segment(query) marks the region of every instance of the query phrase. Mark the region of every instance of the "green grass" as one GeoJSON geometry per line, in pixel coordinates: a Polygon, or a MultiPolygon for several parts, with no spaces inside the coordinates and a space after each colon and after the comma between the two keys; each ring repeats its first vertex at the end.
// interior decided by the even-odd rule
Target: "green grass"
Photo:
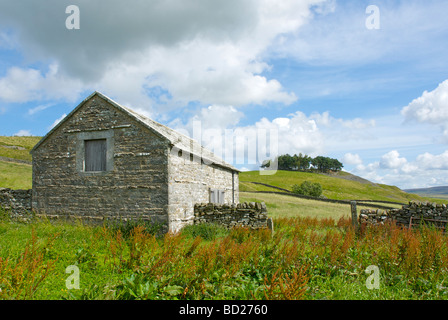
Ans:
{"type": "MultiPolygon", "coordinates": [[[[348,200],[367,200],[390,201],[406,203],[412,200],[422,201],[426,199],[417,195],[404,192],[397,187],[382,184],[364,183],[355,180],[357,179],[344,171],[339,174],[348,178],[353,177],[354,181],[333,176],[307,172],[288,171],[278,170],[274,175],[260,175],[258,171],[241,172],[239,176],[240,184],[240,191],[279,191],[279,190],[260,185],[249,183],[252,182],[258,182],[290,190],[295,183],[299,185],[304,181],[308,181],[320,183],[323,189],[323,195],[329,199],[348,200]]],[[[440,201],[440,199],[430,199],[434,201],[440,201]]]]}
{"type": "MultiPolygon", "coordinates": [[[[30,189],[32,185],[32,165],[27,164],[3,161],[0,160],[0,188],[23,189],[30,189]]],[[[0,157],[4,157],[14,159],[28,161],[32,160],[30,153],[30,151],[38,141],[40,141],[41,137],[10,137],[0,136],[0,157]]]]}
{"type": "MultiPolygon", "coordinates": [[[[311,173],[280,171],[270,176],[260,176],[258,171],[240,173],[240,201],[264,201],[274,222],[275,233],[237,229],[229,230],[211,225],[188,226],[180,234],[155,237],[146,226],[98,227],[58,222],[38,221],[23,224],[9,220],[0,207],[0,299],[251,299],[448,299],[448,236],[429,229],[411,231],[401,230],[389,225],[366,229],[357,234],[351,227],[349,206],[274,194],[249,193],[244,191],[279,191],[273,188],[249,183],[255,181],[287,189],[306,180],[321,183],[326,197],[337,199],[365,199],[407,202],[411,199],[422,200],[419,196],[404,193],[396,187],[377,184],[363,183],[346,173],[341,173],[346,179],[311,173]],[[369,290],[366,286],[367,275],[364,270],[371,265],[379,266],[381,288],[369,290]],[[75,265],[80,270],[80,289],[68,289],[66,267],[75,265]]],[[[31,187],[31,166],[0,161],[0,187],[26,189],[31,187]]],[[[29,149],[40,139],[24,137],[0,137],[0,145],[9,144],[29,149]]],[[[11,148],[5,148],[3,156],[26,157],[12,153],[11,148]]]]}
{"type": "Polygon", "coordinates": [[[272,236],[268,231],[252,231],[244,229],[222,230],[210,237],[216,230],[215,226],[194,225],[179,234],[155,237],[137,226],[126,236],[114,229],[73,224],[41,221],[26,224],[0,219],[0,299],[121,299],[183,299],[187,300],[218,299],[222,300],[297,299],[350,299],[363,300],[386,299],[448,299],[448,237],[435,230],[427,229],[408,231],[387,225],[375,228],[367,228],[359,235],[353,230],[349,219],[317,218],[305,216],[291,218],[279,217],[274,219],[275,232],[272,236]],[[371,265],[378,266],[380,274],[380,289],[370,289],[365,285],[369,275],[364,271],[371,265]],[[80,289],[69,289],[66,285],[70,275],[65,271],[68,266],[79,267],[80,289]]]}
{"type": "Polygon", "coordinates": [[[8,162],[0,161],[0,188],[21,189],[31,189],[32,185],[32,166],[27,164],[23,164],[8,162]]]}
{"type": "Polygon", "coordinates": [[[34,146],[38,142],[39,142],[42,137],[29,136],[23,137],[12,137],[0,136],[0,156],[21,160],[31,161],[32,158],[29,152],[34,146]]]}
{"type": "MultiPolygon", "coordinates": [[[[345,216],[347,218],[351,216],[350,205],[348,204],[342,204],[305,199],[285,195],[273,194],[261,194],[245,192],[240,192],[240,202],[265,202],[269,213],[269,216],[275,218],[301,218],[305,217],[328,218],[338,219],[345,216]]],[[[358,211],[366,207],[357,205],[358,211]]],[[[392,205],[390,206],[400,208],[400,205],[392,205]]]]}

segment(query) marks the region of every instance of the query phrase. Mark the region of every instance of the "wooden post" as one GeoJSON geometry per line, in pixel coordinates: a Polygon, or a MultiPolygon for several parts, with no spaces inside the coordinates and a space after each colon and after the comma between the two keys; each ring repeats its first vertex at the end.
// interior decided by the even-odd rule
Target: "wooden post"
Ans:
{"type": "Polygon", "coordinates": [[[350,202],[351,206],[351,210],[352,224],[355,229],[357,229],[358,225],[358,217],[357,212],[356,201],[352,201],[350,202]]]}

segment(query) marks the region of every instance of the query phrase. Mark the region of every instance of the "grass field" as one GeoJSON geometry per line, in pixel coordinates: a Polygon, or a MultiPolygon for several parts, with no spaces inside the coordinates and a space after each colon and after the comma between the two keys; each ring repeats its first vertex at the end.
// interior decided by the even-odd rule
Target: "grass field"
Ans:
{"type": "MultiPolygon", "coordinates": [[[[299,185],[304,181],[308,181],[320,183],[323,189],[323,195],[329,199],[348,200],[368,200],[390,201],[406,203],[412,200],[424,201],[424,198],[418,195],[406,193],[401,190],[397,187],[381,184],[367,183],[363,180],[346,172],[341,172],[337,175],[327,175],[307,172],[289,171],[278,170],[274,175],[260,175],[258,171],[240,172],[240,191],[279,191],[276,189],[270,188],[266,186],[254,184],[250,182],[258,182],[290,190],[295,183],[299,185]]],[[[437,199],[432,200],[437,201],[437,199]]]]}
{"type": "Polygon", "coordinates": [[[31,156],[29,152],[34,146],[42,137],[27,136],[25,137],[15,137],[17,136],[10,137],[0,136],[0,156],[10,158],[21,160],[31,161],[31,156]]]}
{"type": "Polygon", "coordinates": [[[14,189],[30,189],[32,186],[32,166],[27,164],[23,164],[1,161],[0,162],[0,187],[14,189]]]}
{"type": "MultiPolygon", "coordinates": [[[[30,164],[17,163],[8,161],[0,161],[0,188],[23,189],[30,189],[32,186],[32,168],[30,164]]],[[[31,159],[30,151],[41,138],[42,137],[15,137],[17,136],[11,137],[0,136],[0,157],[4,157],[21,161],[26,161],[31,162],[32,158],[31,159]]]]}
{"type": "Polygon", "coordinates": [[[310,299],[364,300],[383,299],[448,299],[448,242],[445,234],[430,229],[414,230],[402,230],[390,225],[365,229],[359,234],[353,230],[349,219],[318,218],[302,216],[293,218],[279,217],[274,219],[275,234],[271,235],[267,230],[253,231],[242,229],[227,230],[213,225],[201,225],[186,227],[180,234],[157,237],[145,231],[144,226],[132,228],[112,228],[84,226],[80,224],[54,223],[39,221],[29,224],[14,222],[4,218],[0,222],[0,299],[121,299],[180,299],[191,300],[214,299],[227,300],[310,299]],[[370,274],[365,272],[369,266],[377,267],[378,277],[374,283],[379,286],[372,289],[370,274]],[[67,269],[74,266],[79,270],[79,289],[73,287],[74,281],[67,269]]]}
{"type": "MultiPolygon", "coordinates": [[[[285,195],[273,194],[261,194],[245,192],[240,192],[240,202],[265,202],[269,213],[269,216],[275,218],[301,218],[306,217],[327,218],[338,219],[342,217],[348,218],[351,214],[349,204],[341,204],[304,199],[285,195]]],[[[357,206],[358,211],[369,207],[357,206]]],[[[392,207],[400,208],[400,205],[389,205],[392,207]]]]}

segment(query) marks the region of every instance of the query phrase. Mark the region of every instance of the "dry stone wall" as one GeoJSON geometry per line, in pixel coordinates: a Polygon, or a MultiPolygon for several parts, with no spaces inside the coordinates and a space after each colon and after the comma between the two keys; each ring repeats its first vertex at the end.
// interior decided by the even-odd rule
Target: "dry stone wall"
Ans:
{"type": "Polygon", "coordinates": [[[412,219],[412,225],[417,225],[424,221],[430,224],[434,224],[439,225],[446,222],[448,219],[448,209],[446,204],[439,204],[428,202],[423,202],[411,201],[409,204],[403,205],[401,209],[378,210],[366,209],[360,210],[359,221],[362,225],[363,223],[372,224],[381,224],[387,221],[394,221],[398,225],[408,227],[412,219]]]}
{"type": "Polygon", "coordinates": [[[224,204],[220,205],[208,203],[195,204],[194,209],[194,224],[207,223],[214,223],[222,225],[228,228],[237,227],[247,227],[253,229],[263,229],[267,228],[273,230],[272,219],[268,217],[265,202],[242,202],[244,203],[232,204],[224,204]]]}
{"type": "Polygon", "coordinates": [[[0,206],[7,211],[13,217],[25,217],[29,216],[32,210],[31,206],[32,194],[32,190],[14,190],[7,188],[0,188],[0,206]]]}

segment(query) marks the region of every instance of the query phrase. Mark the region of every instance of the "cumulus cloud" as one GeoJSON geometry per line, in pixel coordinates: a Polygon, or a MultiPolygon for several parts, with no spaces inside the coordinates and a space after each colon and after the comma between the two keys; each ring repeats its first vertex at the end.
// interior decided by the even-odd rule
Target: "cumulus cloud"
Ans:
{"type": "Polygon", "coordinates": [[[422,95],[414,100],[400,111],[407,121],[416,121],[422,123],[427,123],[440,126],[443,135],[444,141],[448,143],[448,79],[439,84],[437,88],[431,91],[424,91],[422,95]]]}
{"type": "Polygon", "coordinates": [[[272,159],[281,154],[292,153],[304,153],[312,155],[316,155],[322,152],[324,138],[314,120],[308,117],[303,113],[298,111],[285,117],[280,117],[270,120],[265,117],[261,118],[252,125],[243,126],[238,123],[244,115],[233,107],[213,106],[199,110],[198,115],[192,116],[185,125],[180,119],[173,120],[170,125],[176,130],[201,142],[206,147],[225,160],[236,165],[252,165],[255,170],[264,160],[272,159]]]}
{"type": "Polygon", "coordinates": [[[437,169],[448,170],[448,150],[447,150],[441,154],[437,155],[434,155],[427,152],[418,156],[417,159],[417,163],[420,168],[424,169],[428,169],[432,170],[437,169]]]}
{"type": "Polygon", "coordinates": [[[20,130],[16,133],[12,135],[14,136],[30,136],[32,135],[30,131],[31,130],[27,130],[24,129],[20,130]]]}
{"type": "Polygon", "coordinates": [[[63,76],[58,72],[58,66],[54,64],[49,67],[48,72],[44,74],[39,70],[31,68],[27,68],[11,67],[3,78],[0,78],[0,99],[7,102],[18,102],[18,103],[36,100],[59,99],[64,99],[70,101],[75,101],[79,94],[83,90],[83,86],[81,82],[77,80],[63,76]]]}
{"type": "Polygon", "coordinates": [[[367,144],[371,143],[378,138],[379,130],[375,130],[377,125],[375,119],[363,119],[359,118],[349,119],[345,119],[333,117],[328,111],[321,113],[314,113],[309,116],[310,119],[315,121],[315,122],[323,136],[325,136],[324,142],[327,152],[342,152],[346,153],[348,144],[351,148],[356,150],[364,148],[367,144]]]}
{"type": "Polygon", "coordinates": [[[401,156],[397,150],[392,150],[381,156],[380,161],[375,161],[365,164],[355,155],[347,153],[343,160],[348,160],[347,164],[355,166],[350,172],[363,177],[374,182],[395,185],[403,189],[410,188],[437,186],[448,184],[448,149],[440,154],[432,154],[427,152],[419,155],[413,160],[409,160],[401,156]]]}
{"type": "Polygon", "coordinates": [[[386,154],[381,157],[380,164],[381,168],[390,169],[398,169],[404,166],[407,162],[406,158],[400,157],[398,151],[394,150],[392,150],[386,154]]]}
{"type": "MultiPolygon", "coordinates": [[[[52,95],[74,97],[82,89],[90,88],[97,89],[134,107],[140,107],[148,112],[155,106],[172,107],[192,101],[198,101],[203,104],[214,104],[240,106],[253,103],[277,102],[289,104],[297,100],[295,93],[285,91],[278,79],[270,79],[260,73],[271,68],[263,59],[263,54],[278,36],[297,31],[312,15],[310,6],[322,4],[323,0],[311,0],[303,1],[287,0],[280,2],[274,0],[218,1],[195,0],[186,2],[181,0],[165,1],[152,1],[132,0],[125,3],[117,0],[90,1],[84,0],[69,1],[49,0],[43,5],[31,0],[25,0],[18,2],[0,1],[0,28],[8,28],[15,31],[7,34],[9,43],[18,43],[26,58],[32,62],[50,63],[58,68],[56,73],[44,74],[40,70],[12,68],[1,82],[5,90],[0,98],[11,103],[42,99],[52,95]],[[65,8],[69,5],[77,5],[80,10],[80,30],[65,29],[65,8]],[[167,91],[165,104],[159,102],[159,96],[153,97],[147,91],[159,87],[167,91]],[[59,82],[59,87],[53,86],[53,82],[59,82]]],[[[4,31],[2,38],[6,38],[4,31]]]]}
{"type": "Polygon", "coordinates": [[[344,164],[353,165],[361,165],[363,162],[359,154],[346,153],[342,159],[342,161],[344,164]]]}

